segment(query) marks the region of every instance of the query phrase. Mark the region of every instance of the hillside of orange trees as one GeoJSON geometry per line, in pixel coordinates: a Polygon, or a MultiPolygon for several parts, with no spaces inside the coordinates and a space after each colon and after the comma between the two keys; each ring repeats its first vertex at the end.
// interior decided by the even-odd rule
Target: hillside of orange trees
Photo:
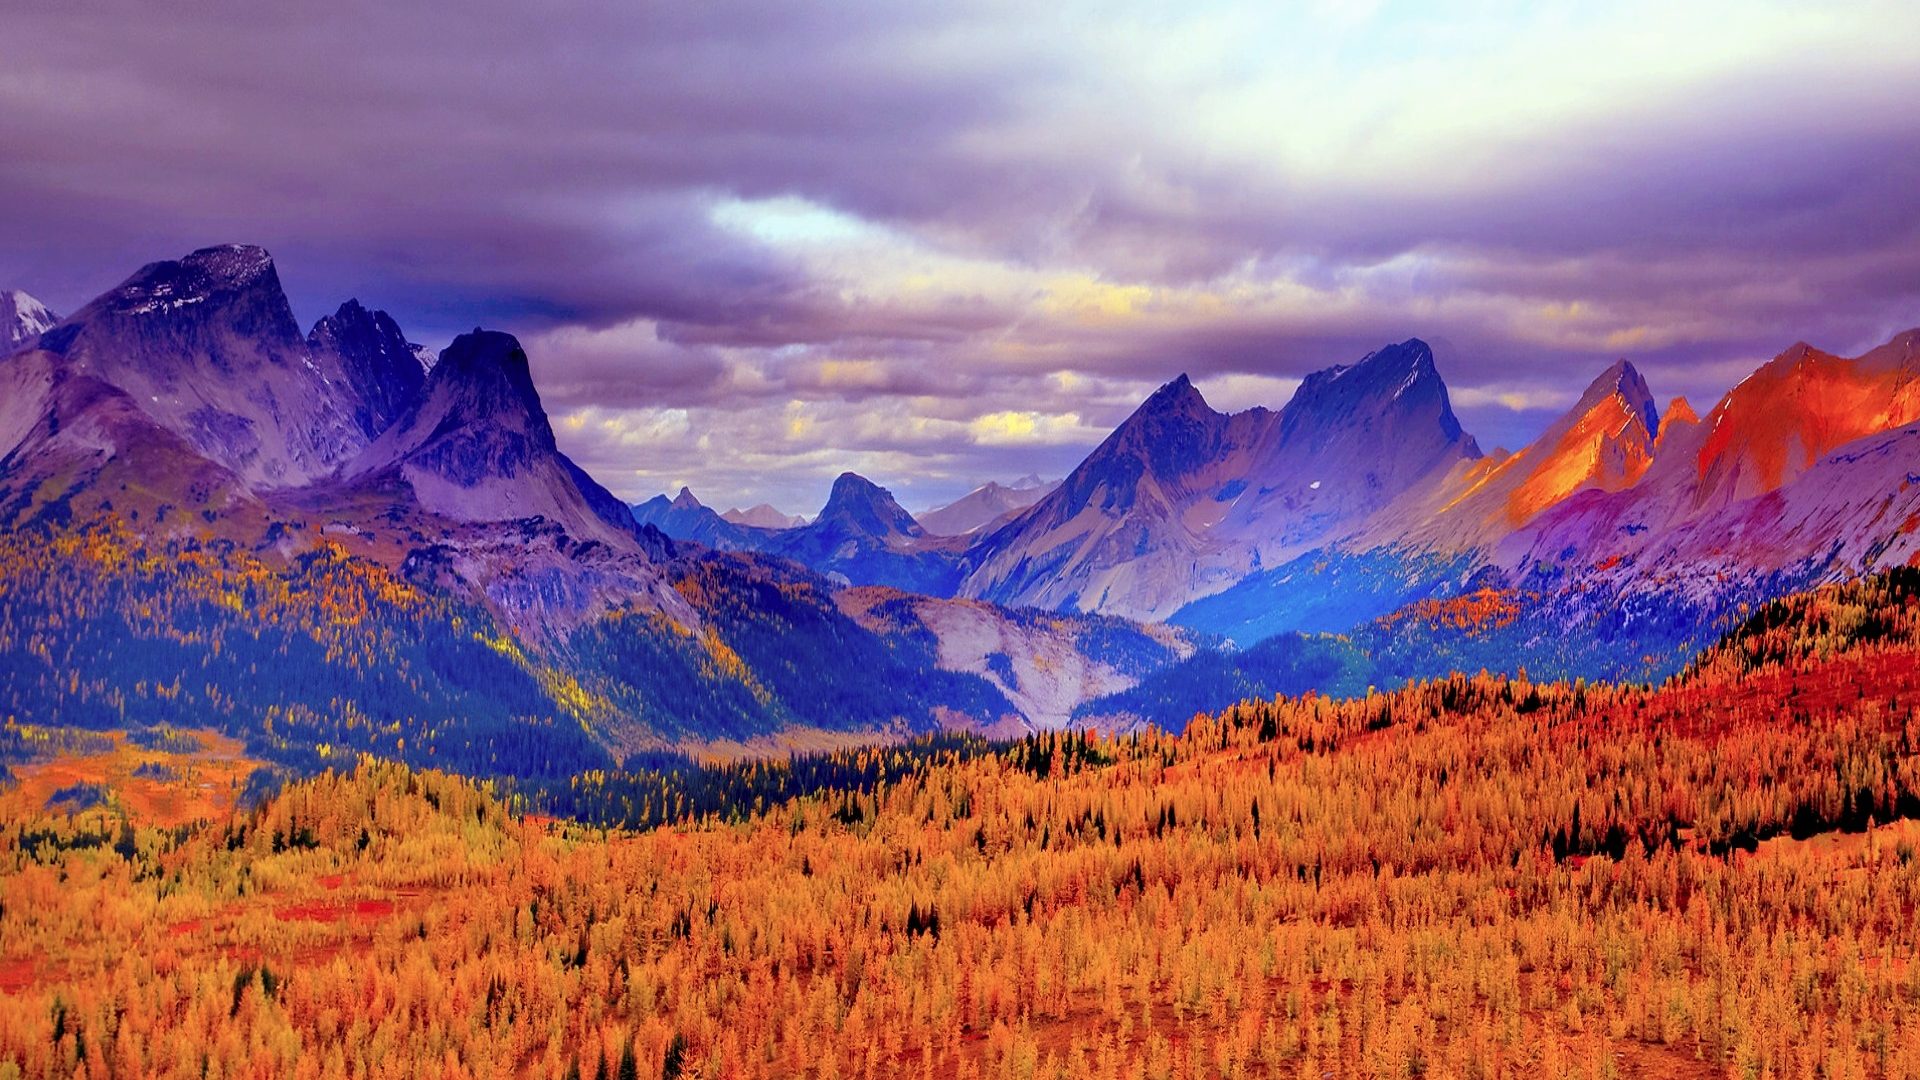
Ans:
{"type": "Polygon", "coordinates": [[[1182,734],[1054,735],[1007,745],[932,740],[789,762],[593,773],[507,798],[466,780],[369,758],[191,826],[150,821],[111,791],[80,811],[15,811],[0,837],[0,1076],[1059,1077],[1920,1077],[1920,718],[1920,573],[1901,572],[1795,597],[1750,613],[1727,640],[1661,687],[1570,684],[1463,675],[1341,701],[1312,697],[1249,702],[1192,722],[1182,734]]]}

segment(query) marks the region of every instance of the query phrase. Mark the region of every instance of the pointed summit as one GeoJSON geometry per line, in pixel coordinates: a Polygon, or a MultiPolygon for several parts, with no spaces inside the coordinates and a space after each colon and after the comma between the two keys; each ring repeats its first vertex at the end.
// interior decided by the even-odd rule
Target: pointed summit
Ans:
{"type": "Polygon", "coordinates": [[[1513,454],[1475,461],[1450,473],[1432,489],[1413,489],[1370,522],[1364,534],[1366,543],[1411,542],[1436,545],[1443,550],[1464,550],[1502,537],[1578,492],[1591,489],[1614,491],[1635,485],[1651,466],[1659,412],[1640,372],[1624,359],[1609,366],[1593,379],[1578,400],[1534,441],[1513,454]]]}
{"type": "Polygon", "coordinates": [[[813,528],[829,528],[839,532],[881,539],[901,538],[914,539],[925,535],[925,531],[912,515],[899,505],[890,492],[854,472],[843,472],[835,481],[828,500],[817,519],[813,528]]]}
{"type": "Polygon", "coordinates": [[[1247,479],[1256,489],[1236,502],[1220,527],[1249,537],[1266,565],[1282,561],[1381,510],[1400,495],[1446,476],[1456,465],[1483,457],[1476,441],[1462,429],[1428,343],[1412,338],[1371,352],[1355,364],[1310,373],[1281,412],[1278,423],[1256,451],[1247,479]]]}
{"type": "Polygon", "coordinates": [[[1188,375],[1183,372],[1174,379],[1164,384],[1145,400],[1138,411],[1144,413],[1207,407],[1204,398],[1193,385],[1188,375]]]}
{"type": "Polygon", "coordinates": [[[1356,364],[1325,369],[1308,375],[1283,413],[1282,440],[1317,438],[1339,427],[1358,424],[1371,426],[1392,415],[1394,422],[1415,421],[1431,427],[1441,441],[1451,443],[1462,439],[1463,431],[1452,409],[1446,387],[1437,370],[1431,348],[1417,337],[1370,353],[1356,364]]]}
{"type": "Polygon", "coordinates": [[[886,490],[857,474],[847,471],[836,479],[824,508],[813,522],[799,527],[758,534],[763,550],[795,560],[848,584],[881,585],[932,595],[949,595],[958,581],[957,552],[944,547],[944,539],[931,536],[886,490]]]}
{"type": "Polygon", "coordinates": [[[1677,396],[1670,401],[1659,428],[1656,442],[1665,443],[1674,431],[1690,426],[1697,425],[1701,420],[1685,396],[1677,396]]]}
{"type": "Polygon", "coordinates": [[[428,452],[449,477],[499,474],[510,477],[533,455],[555,451],[553,432],[531,379],[526,355],[512,334],[477,329],[456,338],[445,350],[404,413],[349,472],[364,473],[395,461],[428,452]]]}
{"type": "Polygon", "coordinates": [[[1577,403],[1539,438],[1507,463],[1508,474],[1524,471],[1524,478],[1507,494],[1505,522],[1514,528],[1578,491],[1590,488],[1613,491],[1636,484],[1651,463],[1660,414],[1641,374],[1624,358],[1601,373],[1589,386],[1577,403]]]}
{"type": "Polygon", "coordinates": [[[408,342],[393,319],[385,311],[371,311],[350,298],[331,315],[318,320],[306,339],[316,363],[337,374],[353,398],[352,413],[356,424],[369,440],[376,437],[396,420],[424,383],[425,371],[414,345],[408,342]]]}
{"type": "Polygon", "coordinates": [[[12,352],[54,327],[59,321],[58,317],[41,302],[28,294],[18,290],[0,290],[0,355],[12,352]]]}
{"type": "Polygon", "coordinates": [[[1622,359],[1607,369],[1590,384],[1573,411],[1579,413],[1587,412],[1597,407],[1609,395],[1618,396],[1626,410],[1639,418],[1641,428],[1650,433],[1657,433],[1660,425],[1658,408],[1643,378],[1629,361],[1622,359]]]}
{"type": "Polygon", "coordinates": [[[403,415],[344,471],[347,478],[375,484],[383,477],[404,480],[422,506],[444,516],[461,521],[500,521],[542,517],[558,523],[577,539],[633,540],[631,511],[556,449],[552,429],[530,375],[526,354],[512,334],[476,329],[450,344],[403,415]]]}
{"type": "Polygon", "coordinates": [[[723,550],[735,550],[750,547],[752,538],[741,528],[702,504],[687,486],[683,485],[673,497],[658,495],[630,508],[634,520],[643,525],[651,525],[669,537],[678,540],[689,540],[723,550]]]}

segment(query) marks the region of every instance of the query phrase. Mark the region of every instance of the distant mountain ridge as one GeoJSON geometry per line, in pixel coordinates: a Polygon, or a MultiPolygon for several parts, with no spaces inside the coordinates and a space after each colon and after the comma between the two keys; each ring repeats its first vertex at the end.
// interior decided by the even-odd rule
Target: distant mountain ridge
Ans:
{"type": "MultiPolygon", "coordinates": [[[[1486,457],[1457,421],[1430,347],[1414,338],[1308,376],[1285,407],[1218,414],[1184,375],[1155,391],[1057,486],[1028,506],[981,527],[980,513],[939,529],[946,507],[917,522],[924,530],[850,548],[736,532],[702,541],[777,552],[859,584],[888,584],[1012,605],[1170,620],[1246,643],[1286,630],[1342,630],[1423,598],[1455,595],[1492,583],[1577,592],[1591,582],[1656,592],[1689,568],[1763,592],[1772,574],[1846,573],[1831,552],[1889,550],[1900,542],[1865,520],[1805,524],[1797,534],[1776,536],[1752,520],[1762,499],[1816,468],[1849,443],[1920,419],[1920,361],[1913,331],[1859,357],[1843,358],[1797,344],[1735,387],[1702,419],[1680,398],[1663,413],[1641,373],[1624,359],[1603,370],[1559,419],[1519,451],[1486,457]],[[854,554],[885,552],[894,564],[884,579],[854,554]],[[899,559],[917,561],[913,576],[900,578],[899,559]]],[[[1732,596],[1734,585],[1688,592],[1732,596]]],[[[688,524],[665,523],[668,533],[690,536],[688,524]]]]}
{"type": "Polygon", "coordinates": [[[921,525],[934,535],[949,536],[967,535],[990,529],[1046,496],[1056,485],[1043,482],[1036,476],[1029,476],[1010,485],[990,481],[956,500],[918,515],[921,525]]]}
{"type": "Polygon", "coordinates": [[[801,515],[788,515],[764,502],[748,508],[731,508],[721,513],[722,519],[733,524],[756,528],[777,529],[798,527],[807,524],[807,519],[801,515]]]}

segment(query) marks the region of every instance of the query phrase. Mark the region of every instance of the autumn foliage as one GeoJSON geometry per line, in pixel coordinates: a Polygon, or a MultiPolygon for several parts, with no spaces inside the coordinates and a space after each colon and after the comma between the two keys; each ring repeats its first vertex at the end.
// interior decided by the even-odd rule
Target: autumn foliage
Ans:
{"type": "Polygon", "coordinates": [[[1658,687],[1570,684],[1463,675],[1342,701],[1311,697],[1246,703],[1191,723],[1182,735],[1048,736],[999,748],[957,743],[899,757],[869,750],[871,768],[798,797],[725,808],[653,804],[642,832],[552,821],[467,780],[374,760],[290,786],[265,804],[185,828],[145,825],[113,800],[79,813],[16,814],[0,834],[0,1075],[716,1077],[1661,1076],[1920,1077],[1920,718],[1920,574],[1896,574],[1768,605],[1675,680],[1658,687]]]}

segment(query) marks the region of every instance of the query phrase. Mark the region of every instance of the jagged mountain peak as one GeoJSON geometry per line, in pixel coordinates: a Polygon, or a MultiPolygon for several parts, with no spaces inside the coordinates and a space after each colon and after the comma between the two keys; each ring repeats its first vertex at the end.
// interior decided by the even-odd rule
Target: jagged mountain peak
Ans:
{"type": "Polygon", "coordinates": [[[1661,419],[1657,440],[1663,444],[1677,431],[1699,424],[1700,418],[1686,397],[1677,395],[1669,403],[1661,419]]]}
{"type": "Polygon", "coordinates": [[[1355,364],[1334,366],[1308,375],[1282,413],[1282,440],[1321,439],[1334,429],[1352,429],[1387,417],[1412,418],[1429,414],[1444,441],[1464,441],[1476,458],[1479,449],[1464,432],[1451,408],[1450,397],[1436,366],[1431,346],[1417,337],[1373,351],[1355,364]]]}
{"type": "Polygon", "coordinates": [[[247,244],[199,249],[179,259],[150,263],[38,339],[37,347],[59,358],[64,371],[97,379],[124,392],[158,423],[187,440],[195,450],[236,473],[247,485],[261,489],[297,486],[327,475],[366,446],[369,435],[354,422],[352,393],[312,358],[267,251],[247,244]]]}
{"type": "Polygon", "coordinates": [[[418,347],[408,341],[393,318],[384,311],[367,309],[356,299],[348,299],[334,313],[317,321],[308,335],[307,344],[316,361],[326,365],[348,384],[355,399],[352,404],[355,422],[369,439],[374,438],[396,421],[424,384],[427,370],[419,358],[418,347]]]}
{"type": "Polygon", "coordinates": [[[1709,414],[1695,466],[1698,482],[1695,506],[1720,505],[1776,489],[1812,467],[1827,452],[1855,438],[1920,420],[1920,336],[1909,331],[1856,358],[1840,357],[1799,342],[1775,357],[1729,391],[1709,414]]]}
{"type": "Polygon", "coordinates": [[[878,537],[897,536],[915,538],[923,536],[926,530],[895,500],[890,491],[851,471],[839,475],[833,484],[830,495],[815,524],[848,528],[864,535],[878,537]]]}
{"type": "Polygon", "coordinates": [[[177,260],[164,260],[148,264],[117,288],[96,302],[121,314],[139,315],[173,312],[222,297],[256,291],[276,299],[283,308],[285,299],[273,260],[264,248],[250,245],[232,244],[198,249],[177,260]]]}
{"type": "Polygon", "coordinates": [[[1193,384],[1188,374],[1183,372],[1160,387],[1143,402],[1142,408],[1165,408],[1195,403],[1205,407],[1205,399],[1193,384]]]}
{"type": "Polygon", "coordinates": [[[1575,413],[1583,413],[1597,407],[1608,398],[1617,396],[1630,414],[1637,416],[1649,437],[1658,432],[1660,425],[1660,412],[1654,398],[1640,372],[1627,360],[1621,359],[1602,372],[1589,386],[1575,407],[1575,413]]]}
{"type": "Polygon", "coordinates": [[[557,449],[550,423],[532,381],[526,354],[513,334],[479,329],[456,338],[444,351],[405,413],[344,471],[348,479],[397,476],[409,485],[420,505],[443,516],[464,521],[501,521],[542,517],[558,523],[577,539],[603,539],[627,547],[635,538],[633,513],[557,449]]]}
{"type": "Polygon", "coordinates": [[[1304,381],[1324,385],[1340,383],[1353,390],[1363,387],[1374,389],[1386,384],[1410,385],[1413,381],[1430,376],[1438,377],[1431,347],[1418,337],[1405,340],[1370,352],[1354,364],[1336,365],[1311,373],[1304,381]]]}
{"type": "Polygon", "coordinates": [[[0,290],[0,353],[11,352],[54,327],[60,320],[47,306],[32,296],[20,290],[0,290]]]}
{"type": "Polygon", "coordinates": [[[452,419],[465,424],[477,420],[512,423],[523,428],[548,450],[555,446],[551,427],[531,375],[527,354],[513,334],[477,328],[456,338],[440,355],[426,381],[425,396],[445,395],[452,419]]]}
{"type": "Polygon", "coordinates": [[[54,311],[16,288],[9,288],[0,293],[0,354],[9,354],[60,323],[60,315],[54,315],[54,311]]]}
{"type": "Polygon", "coordinates": [[[671,501],[670,505],[675,509],[684,510],[691,510],[700,509],[703,505],[691,491],[689,487],[683,485],[671,501]]]}

